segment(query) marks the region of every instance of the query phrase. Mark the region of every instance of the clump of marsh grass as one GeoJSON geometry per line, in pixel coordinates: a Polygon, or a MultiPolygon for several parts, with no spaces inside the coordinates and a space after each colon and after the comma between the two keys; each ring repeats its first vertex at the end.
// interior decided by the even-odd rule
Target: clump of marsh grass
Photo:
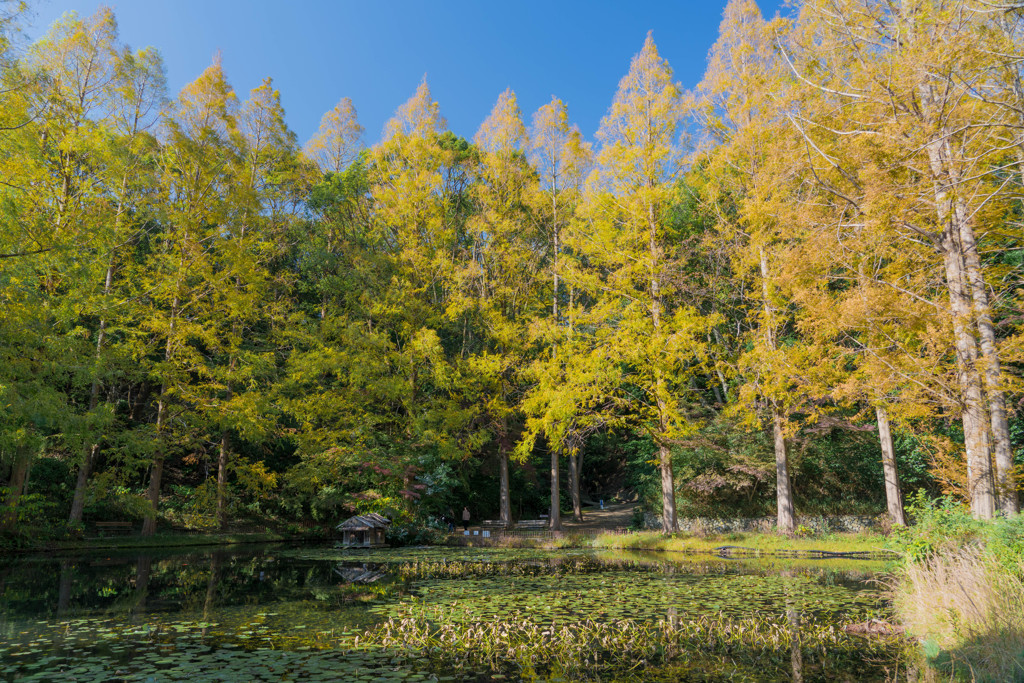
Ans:
{"type": "Polygon", "coordinates": [[[904,565],[894,590],[894,605],[907,629],[921,638],[924,653],[930,663],[943,669],[961,673],[973,680],[1024,681],[1024,561],[1014,565],[999,561],[978,544],[936,552],[904,565]]]}
{"type": "Polygon", "coordinates": [[[686,619],[670,619],[653,622],[627,619],[608,622],[585,620],[539,624],[524,619],[510,618],[468,623],[454,615],[427,618],[420,616],[391,618],[363,637],[363,642],[442,659],[455,668],[477,668],[505,669],[509,666],[550,668],[577,680],[597,678],[610,671],[633,671],[640,667],[705,658],[726,658],[733,663],[785,668],[796,654],[819,662],[826,656],[860,664],[874,659],[887,658],[903,647],[899,638],[875,638],[868,640],[848,636],[839,624],[812,621],[796,625],[786,620],[756,617],[735,621],[720,615],[686,619]]]}
{"type": "Polygon", "coordinates": [[[581,574],[599,571],[605,568],[606,564],[589,557],[556,557],[545,560],[498,562],[449,560],[408,562],[397,566],[397,573],[406,580],[447,579],[462,579],[500,576],[509,577],[543,575],[547,574],[562,575],[581,574]]]}

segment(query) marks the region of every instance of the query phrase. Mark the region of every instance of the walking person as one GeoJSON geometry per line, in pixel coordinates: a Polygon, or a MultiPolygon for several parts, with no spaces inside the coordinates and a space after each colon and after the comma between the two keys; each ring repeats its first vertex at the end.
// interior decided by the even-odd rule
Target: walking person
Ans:
{"type": "Polygon", "coordinates": [[[462,515],[462,519],[464,530],[468,531],[469,524],[471,517],[470,513],[468,506],[463,508],[462,515]]]}

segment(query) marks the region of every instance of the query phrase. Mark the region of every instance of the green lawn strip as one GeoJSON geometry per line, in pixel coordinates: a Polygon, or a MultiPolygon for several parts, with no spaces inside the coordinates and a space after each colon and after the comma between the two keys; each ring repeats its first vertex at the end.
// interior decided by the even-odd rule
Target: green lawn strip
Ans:
{"type": "Polygon", "coordinates": [[[260,532],[258,533],[191,533],[187,534],[159,533],[148,537],[134,536],[115,536],[100,538],[65,540],[50,540],[32,545],[9,549],[10,552],[29,553],[58,551],[89,550],[161,548],[262,543],[269,543],[287,541],[322,540],[323,538],[276,532],[260,532]]]}
{"type": "Polygon", "coordinates": [[[602,534],[593,539],[592,544],[594,548],[620,549],[699,553],[717,553],[724,547],[740,548],[767,554],[776,553],[822,551],[833,553],[883,553],[889,550],[887,539],[882,535],[866,533],[832,534],[815,538],[788,537],[775,534],[749,533],[733,533],[714,535],[679,535],[667,536],[657,532],[638,532],[629,534],[602,534]]]}

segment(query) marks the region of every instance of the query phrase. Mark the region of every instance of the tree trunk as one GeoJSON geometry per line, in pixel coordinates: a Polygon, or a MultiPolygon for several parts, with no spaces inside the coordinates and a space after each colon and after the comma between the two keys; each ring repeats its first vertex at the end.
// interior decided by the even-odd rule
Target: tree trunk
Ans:
{"type": "MultiPolygon", "coordinates": [[[[970,227],[968,212],[962,198],[954,198],[962,185],[950,140],[951,133],[941,125],[942,108],[941,103],[942,84],[933,83],[930,73],[919,88],[923,116],[922,124],[936,129],[926,147],[934,187],[933,192],[937,221],[942,230],[940,249],[943,258],[957,353],[956,365],[962,397],[969,494],[974,517],[988,520],[994,516],[996,504],[992,466],[987,444],[987,418],[981,378],[976,367],[978,352],[973,330],[973,316],[970,285],[965,258],[964,233],[973,243],[973,232],[970,227]]],[[[904,5],[903,10],[909,18],[908,9],[904,5]]]]}
{"type": "Polygon", "coordinates": [[[961,256],[957,248],[955,237],[947,229],[943,236],[944,257],[947,285],[949,292],[956,353],[957,376],[963,402],[962,413],[968,474],[968,489],[973,515],[981,519],[991,519],[995,513],[995,493],[991,462],[986,444],[987,430],[985,410],[981,381],[975,368],[977,353],[975,339],[965,324],[971,320],[970,303],[964,290],[961,256]]]}
{"type": "Polygon", "coordinates": [[[511,449],[511,445],[508,433],[506,421],[503,417],[501,431],[499,438],[499,467],[500,481],[499,504],[499,520],[506,529],[511,526],[511,512],[509,466],[509,453],[511,449]]]}
{"type": "Polygon", "coordinates": [[[81,524],[83,518],[85,497],[87,489],[88,480],[98,448],[98,444],[93,444],[85,454],[83,462],[80,466],[77,474],[72,503],[68,519],[69,525],[76,525],[81,524]]]}
{"type": "MultiPolygon", "coordinates": [[[[161,482],[165,455],[163,439],[163,434],[166,418],[168,385],[166,381],[161,385],[156,421],[156,436],[158,450],[153,463],[147,495],[150,507],[143,524],[141,535],[145,537],[151,536],[155,533],[156,525],[156,517],[158,513],[161,482]]],[[[165,349],[165,361],[169,362],[173,357],[175,336],[177,324],[177,315],[180,304],[180,296],[176,293],[172,303],[169,326],[165,349]]]]}
{"type": "Polygon", "coordinates": [[[776,459],[777,483],[777,526],[780,533],[791,534],[795,532],[795,512],[791,481],[788,469],[788,459],[787,448],[784,435],[782,417],[778,409],[772,408],[774,447],[776,459]]]}
{"type": "Polygon", "coordinates": [[[960,244],[963,252],[967,281],[969,285],[975,319],[978,329],[992,442],[996,473],[996,486],[1000,511],[1008,515],[1016,514],[1019,510],[1014,469],[1012,445],[1010,439],[1001,365],[988,295],[983,275],[974,232],[963,201],[957,200],[954,213],[959,227],[960,244]]]}
{"type": "MultiPolygon", "coordinates": [[[[559,288],[558,260],[559,254],[559,234],[557,193],[552,192],[552,235],[553,245],[552,268],[553,285],[552,302],[552,318],[557,331],[559,325],[559,312],[558,308],[559,288]]],[[[551,492],[549,528],[554,531],[561,531],[560,500],[560,480],[559,476],[560,462],[560,446],[553,444],[548,444],[551,449],[551,492]]],[[[552,349],[553,358],[557,358],[558,354],[557,340],[552,349]]]]}
{"type": "MultiPolygon", "coordinates": [[[[217,516],[218,526],[222,531],[226,529],[228,521],[227,516],[227,477],[229,440],[227,430],[223,430],[218,458],[217,493],[217,516]]],[[[231,379],[236,363],[236,357],[232,355],[229,362],[225,402],[229,402],[232,396],[231,379]]]]}
{"type": "Polygon", "coordinates": [[[573,518],[575,522],[582,522],[583,518],[580,485],[580,474],[581,470],[582,454],[572,454],[569,459],[569,470],[570,490],[573,508],[573,518]]]}
{"type": "Polygon", "coordinates": [[[5,515],[0,521],[0,529],[9,532],[15,528],[18,520],[18,504],[22,496],[28,481],[31,462],[31,457],[19,449],[16,453],[6,496],[4,502],[6,509],[5,515]]]}
{"type": "Polygon", "coordinates": [[[888,513],[894,524],[901,526],[906,526],[906,522],[902,495],[900,487],[897,467],[889,422],[886,410],[880,406],[876,406],[876,414],[881,448],[887,506],[888,513]]]}
{"type": "Polygon", "coordinates": [[[559,474],[560,464],[560,453],[558,449],[551,449],[551,499],[549,525],[550,530],[555,531],[561,531],[560,500],[560,478],[559,474]]]}
{"type": "Polygon", "coordinates": [[[151,470],[151,474],[147,492],[147,499],[150,504],[150,508],[146,513],[141,532],[142,537],[148,537],[154,535],[156,528],[156,518],[159,507],[159,503],[161,483],[164,461],[164,457],[160,456],[154,460],[151,470]]]}
{"type": "MultiPolygon", "coordinates": [[[[664,397],[664,377],[657,365],[654,369],[655,392],[658,411],[658,433],[656,439],[659,450],[659,464],[662,488],[662,524],[664,533],[673,533],[678,530],[675,500],[674,478],[670,448],[660,441],[667,436],[668,426],[667,408],[664,397]]],[[[653,205],[648,203],[650,278],[651,310],[652,325],[656,335],[661,331],[661,308],[662,304],[658,274],[658,254],[656,238],[657,225],[653,205]]]]}
{"type": "MultiPolygon", "coordinates": [[[[777,527],[780,533],[791,534],[795,532],[795,508],[791,481],[788,468],[788,456],[783,427],[783,416],[778,407],[774,404],[771,410],[777,479],[777,527]]],[[[774,352],[777,348],[773,315],[774,311],[770,299],[769,274],[767,255],[762,247],[759,254],[762,283],[763,307],[765,318],[763,325],[767,347],[774,352]]]]}
{"type": "MultiPolygon", "coordinates": [[[[85,451],[82,463],[78,471],[72,503],[68,519],[69,525],[77,525],[81,523],[83,517],[85,494],[87,489],[88,479],[99,444],[93,442],[85,451]]],[[[96,368],[94,371],[90,391],[89,409],[91,413],[96,410],[98,403],[100,384],[96,368]]],[[[95,360],[97,366],[100,362],[105,335],[106,319],[101,319],[98,327],[95,360]]],[[[112,263],[107,268],[105,283],[104,296],[108,295],[112,281],[112,263]]]]}
{"type": "MultiPolygon", "coordinates": [[[[147,499],[150,505],[143,523],[141,534],[144,537],[152,536],[156,529],[156,517],[159,506],[160,491],[164,459],[163,443],[157,443],[158,452],[153,462],[147,494],[147,499]]],[[[166,408],[166,384],[161,389],[161,393],[158,402],[158,407],[156,423],[156,435],[158,440],[162,439],[162,434],[166,408]]]]}
{"type": "Polygon", "coordinates": [[[228,452],[228,436],[226,431],[222,433],[218,461],[217,492],[217,517],[218,525],[221,531],[226,530],[228,522],[227,513],[227,474],[228,452]]]}
{"type": "MultiPolygon", "coordinates": [[[[69,525],[79,525],[83,517],[85,495],[91,470],[94,464],[99,445],[95,443],[85,450],[83,462],[79,469],[71,508],[68,519],[69,525]]],[[[119,236],[121,228],[129,177],[124,173],[121,183],[121,188],[114,219],[114,235],[119,236]]],[[[95,356],[97,366],[101,363],[107,320],[105,315],[99,319],[95,356]]],[[[112,289],[112,283],[115,264],[113,252],[109,258],[105,275],[102,301],[106,302],[112,289]]],[[[94,411],[98,405],[100,384],[97,367],[94,371],[90,392],[90,412],[94,411]]]]}
{"type": "Polygon", "coordinates": [[[659,466],[661,475],[663,512],[662,517],[663,533],[673,533],[678,530],[677,515],[675,501],[674,479],[670,448],[660,443],[659,448],[659,466]]]}

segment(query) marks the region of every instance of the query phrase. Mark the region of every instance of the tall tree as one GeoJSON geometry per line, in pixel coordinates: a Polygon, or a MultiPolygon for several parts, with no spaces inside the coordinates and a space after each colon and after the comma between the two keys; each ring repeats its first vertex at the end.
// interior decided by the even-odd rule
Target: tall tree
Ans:
{"type": "Polygon", "coordinates": [[[228,475],[231,464],[231,434],[254,438],[264,433],[265,417],[260,407],[262,397],[255,381],[267,373],[267,336],[273,320],[281,317],[280,303],[272,297],[273,279],[269,266],[279,251],[277,244],[285,232],[290,217],[288,195],[295,192],[298,151],[295,136],[287,127],[279,94],[269,78],[252,91],[238,113],[240,163],[237,169],[237,182],[231,185],[229,215],[215,244],[219,273],[211,295],[218,309],[216,343],[208,345],[208,353],[214,357],[208,365],[214,396],[209,418],[221,431],[217,462],[216,493],[216,514],[219,526],[225,528],[228,521],[228,475]]]}
{"type": "Polygon", "coordinates": [[[38,152],[21,160],[36,159],[34,167],[22,166],[19,176],[36,179],[23,185],[34,197],[22,196],[20,204],[48,215],[27,232],[35,243],[49,245],[43,255],[46,289],[59,294],[48,308],[57,314],[52,331],[80,339],[85,329],[92,338],[91,352],[82,347],[75,352],[88,355],[67,363],[89,368],[75,379],[83,379],[88,387],[81,409],[68,412],[61,446],[73,452],[80,466],[68,521],[80,523],[89,471],[104,432],[112,426],[113,409],[101,400],[100,389],[110,359],[106,343],[109,323],[126,308],[111,306],[112,272],[136,224],[126,225],[125,215],[139,206],[132,201],[149,175],[140,170],[152,139],[141,134],[161,99],[162,71],[158,55],[150,49],[135,53],[119,45],[114,14],[105,8],[84,20],[73,14],[65,15],[30,51],[25,65],[37,75],[26,92],[33,101],[38,116],[29,118],[18,134],[24,137],[23,151],[32,148],[38,152]]]}
{"type": "MultiPolygon", "coordinates": [[[[545,339],[550,345],[550,372],[564,362],[562,355],[568,351],[562,338],[566,329],[562,324],[567,301],[562,283],[563,264],[560,257],[565,248],[564,231],[574,216],[581,195],[583,183],[590,167],[592,154],[590,145],[584,141],[578,127],[570,123],[567,108],[562,100],[554,97],[534,113],[529,145],[540,179],[534,199],[534,215],[542,222],[549,238],[550,262],[550,275],[552,286],[550,318],[545,339]]],[[[580,456],[577,449],[570,447],[566,438],[572,431],[549,427],[545,431],[551,453],[552,502],[550,516],[552,527],[556,528],[560,521],[559,481],[560,457],[564,450],[569,454],[569,480],[574,519],[582,521],[582,507],[580,497],[580,456]]],[[[552,389],[560,386],[564,389],[567,385],[556,382],[552,389]]],[[[556,376],[566,376],[564,371],[555,371],[556,376]]]]}
{"type": "Polygon", "coordinates": [[[677,530],[676,506],[671,447],[674,440],[691,429],[684,400],[690,373],[704,361],[705,350],[700,341],[707,322],[692,308],[674,299],[674,266],[678,264],[667,219],[680,158],[677,140],[684,111],[680,92],[667,61],[661,58],[650,33],[640,53],[634,57],[599,131],[600,148],[591,180],[587,212],[591,222],[587,239],[576,242],[593,265],[589,288],[603,300],[591,312],[615,325],[615,348],[620,359],[632,369],[627,381],[637,387],[637,422],[646,430],[658,448],[662,495],[662,525],[665,533],[677,530]]]}
{"type": "Polygon", "coordinates": [[[317,165],[323,173],[341,173],[355,161],[363,147],[363,137],[364,129],[358,122],[356,110],[350,98],[344,96],[334,108],[323,115],[318,132],[306,143],[305,152],[317,165]]]}
{"type": "Polygon", "coordinates": [[[751,0],[731,0],[725,9],[718,39],[710,51],[708,68],[699,87],[701,124],[710,145],[708,175],[712,180],[705,188],[721,239],[729,245],[733,278],[752,284],[748,297],[758,305],[748,313],[751,322],[746,349],[737,360],[743,381],[738,408],[764,416],[773,438],[776,475],[777,528],[789,534],[795,530],[795,511],[787,435],[794,429],[788,419],[802,393],[794,390],[792,364],[800,354],[790,354],[780,340],[791,321],[784,289],[779,286],[792,235],[787,233],[783,211],[796,197],[785,197],[793,188],[794,169],[790,165],[792,135],[785,129],[782,117],[788,84],[772,44],[772,29],[764,20],[756,3],[751,0]]]}
{"type": "MultiPolygon", "coordinates": [[[[107,198],[108,222],[105,230],[94,232],[95,244],[104,255],[105,267],[101,282],[90,283],[103,288],[94,299],[100,310],[96,319],[95,354],[89,396],[89,411],[96,411],[104,376],[104,367],[108,362],[108,332],[122,332],[119,323],[131,325],[131,318],[112,304],[116,285],[115,278],[127,257],[127,249],[139,241],[152,212],[145,199],[155,182],[152,160],[158,145],[150,131],[157,121],[164,99],[164,70],[159,54],[151,48],[134,52],[124,47],[119,55],[114,87],[110,145],[112,149],[107,167],[109,187],[107,198]]],[[[68,520],[73,524],[81,522],[88,478],[101,443],[94,437],[91,444],[85,444],[68,520]]]]}
{"type": "Polygon", "coordinates": [[[198,384],[193,374],[204,365],[201,350],[196,343],[216,346],[216,317],[211,306],[218,270],[213,248],[227,219],[232,184],[236,181],[241,144],[237,121],[238,102],[218,59],[194,81],[183,88],[164,121],[166,140],[161,160],[159,196],[162,230],[154,236],[154,256],[141,284],[149,292],[142,327],[162,346],[150,370],[151,380],[158,388],[148,493],[150,509],[144,521],[143,535],[154,534],[165,459],[187,442],[190,420],[184,419],[210,391],[205,380],[198,384]]]}
{"type": "Polygon", "coordinates": [[[529,142],[515,94],[507,89],[499,97],[490,115],[481,126],[474,139],[480,154],[476,181],[471,189],[476,209],[468,223],[470,244],[468,256],[456,276],[465,296],[461,305],[448,309],[454,312],[472,305],[480,330],[480,340],[467,359],[468,375],[476,378],[482,389],[476,400],[483,403],[483,413],[496,437],[499,469],[499,518],[506,525],[511,524],[511,500],[509,486],[509,459],[515,440],[514,431],[520,421],[517,408],[523,371],[532,354],[528,327],[543,304],[545,235],[533,219],[530,203],[536,192],[536,175],[525,158],[529,142]]]}
{"type": "Polygon", "coordinates": [[[959,0],[934,3],[906,2],[895,5],[851,1],[837,8],[810,1],[803,6],[792,60],[794,73],[813,94],[803,133],[811,145],[824,134],[840,136],[850,157],[828,161],[841,172],[835,186],[864,212],[868,229],[878,230],[916,256],[943,286],[944,308],[952,327],[972,508],[976,516],[986,518],[996,513],[997,490],[1009,492],[999,500],[1013,510],[1015,498],[1003,388],[1005,383],[979,242],[998,249],[1000,219],[996,209],[1008,186],[1001,171],[1012,124],[1006,118],[1012,110],[993,100],[987,93],[1005,93],[993,44],[992,13],[959,0]],[[842,31],[824,17],[842,16],[842,31]],[[990,443],[997,468],[993,474],[990,443]],[[886,195],[903,201],[880,201],[886,195]]]}

